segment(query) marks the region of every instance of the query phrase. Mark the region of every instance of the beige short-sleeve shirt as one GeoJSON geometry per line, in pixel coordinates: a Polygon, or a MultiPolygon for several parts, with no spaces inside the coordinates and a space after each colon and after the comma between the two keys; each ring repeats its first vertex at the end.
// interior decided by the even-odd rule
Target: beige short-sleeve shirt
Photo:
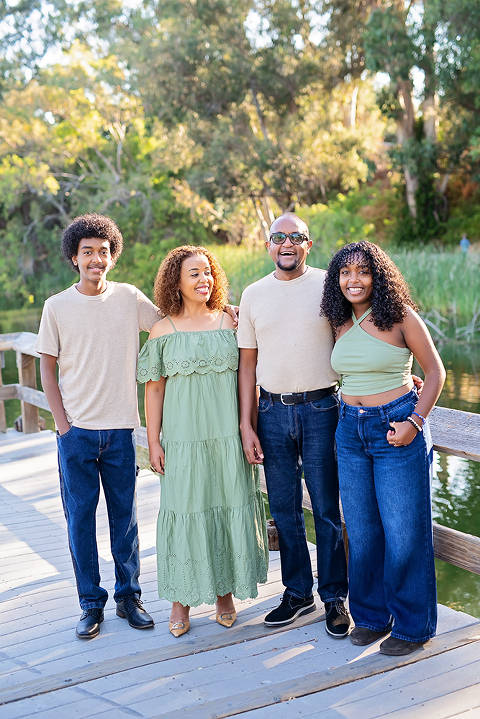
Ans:
{"type": "Polygon", "coordinates": [[[245,289],[241,298],[237,339],[239,348],[258,349],[257,372],[257,384],[270,393],[304,392],[332,386],[340,379],[332,368],[330,360],[333,347],[333,335],[327,319],[319,315],[325,275],[325,270],[308,267],[303,275],[293,280],[284,281],[276,279],[273,272],[245,289]]]}
{"type": "Polygon", "coordinates": [[[108,282],[106,291],[96,296],[88,296],[80,293],[74,285],[66,290],[51,297],[45,302],[35,349],[39,353],[47,354],[58,358],[59,374],[59,388],[68,421],[74,426],[91,430],[136,428],[140,423],[137,404],[136,370],[139,347],[139,330],[149,331],[159,317],[158,310],[148,298],[134,286],[122,283],[108,282]]]}

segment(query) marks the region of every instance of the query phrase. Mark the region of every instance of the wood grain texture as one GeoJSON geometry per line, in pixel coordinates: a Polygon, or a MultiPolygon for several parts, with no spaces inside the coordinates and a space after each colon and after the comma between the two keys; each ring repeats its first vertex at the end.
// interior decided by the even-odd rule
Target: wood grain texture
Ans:
{"type": "Polygon", "coordinates": [[[480,574],[480,538],[469,534],[465,533],[433,523],[433,530],[435,557],[444,561],[477,574],[480,574]]]}
{"type": "Polygon", "coordinates": [[[480,414],[471,413],[435,406],[429,417],[434,447],[437,451],[475,461],[480,461],[480,414]]]}
{"type": "MultiPolygon", "coordinates": [[[[299,679],[289,680],[226,698],[194,705],[194,719],[222,719],[312,694],[322,692],[331,688],[348,684],[418,662],[473,643],[477,643],[480,651],[480,626],[476,624],[469,627],[453,631],[439,637],[435,637],[421,649],[405,657],[390,657],[380,654],[376,654],[346,665],[307,675],[299,679]]],[[[184,719],[192,717],[192,705],[179,710],[169,712],[168,719],[184,719]]],[[[158,715],[152,719],[164,719],[165,715],[158,715]]]]}
{"type": "MultiPolygon", "coordinates": [[[[116,658],[114,662],[108,660],[67,672],[26,682],[14,687],[3,689],[0,693],[0,705],[6,704],[42,694],[81,684],[86,682],[151,664],[155,664],[177,658],[214,650],[257,639],[291,629],[290,625],[269,629],[264,626],[262,617],[256,624],[248,626],[240,626],[220,635],[208,636],[197,639],[183,641],[177,645],[137,653],[116,658]]],[[[324,619],[326,615],[322,614],[312,617],[308,615],[298,618],[295,623],[295,628],[306,626],[324,619]]]]}
{"type": "MultiPolygon", "coordinates": [[[[36,390],[36,376],[35,357],[17,350],[17,365],[19,376],[19,383],[22,387],[31,388],[36,390]]],[[[21,399],[21,408],[23,433],[28,434],[39,432],[39,417],[38,408],[35,404],[31,404],[21,399]]]]}

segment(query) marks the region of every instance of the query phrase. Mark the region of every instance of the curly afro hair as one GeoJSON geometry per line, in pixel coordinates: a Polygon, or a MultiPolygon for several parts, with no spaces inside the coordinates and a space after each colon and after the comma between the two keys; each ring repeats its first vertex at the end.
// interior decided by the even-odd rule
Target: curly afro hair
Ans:
{"type": "Polygon", "coordinates": [[[226,275],[215,256],[205,248],[206,247],[185,245],[170,251],[161,264],[157,273],[154,285],[154,302],[164,315],[178,315],[182,307],[182,300],[178,290],[180,282],[180,276],[182,263],[186,258],[201,254],[206,256],[210,266],[214,283],[212,293],[207,303],[208,308],[214,310],[223,310],[227,302],[229,285],[226,275]]]}
{"type": "Polygon", "coordinates": [[[366,241],[362,241],[346,245],[335,254],[329,265],[325,281],[320,315],[326,316],[334,331],[352,317],[352,305],[340,290],[339,277],[340,270],[347,265],[356,263],[367,265],[372,275],[371,315],[375,326],[381,330],[390,330],[394,325],[403,321],[407,313],[407,305],[416,311],[417,307],[412,299],[406,282],[397,267],[384,251],[376,244],[366,241]]]}
{"type": "Polygon", "coordinates": [[[72,262],[72,257],[77,255],[80,241],[87,238],[97,238],[108,241],[110,246],[110,251],[114,266],[116,262],[123,250],[123,237],[118,227],[111,218],[93,213],[94,214],[86,214],[75,218],[72,222],[64,231],[62,236],[61,249],[62,255],[73,270],[79,273],[79,268],[72,262]]]}

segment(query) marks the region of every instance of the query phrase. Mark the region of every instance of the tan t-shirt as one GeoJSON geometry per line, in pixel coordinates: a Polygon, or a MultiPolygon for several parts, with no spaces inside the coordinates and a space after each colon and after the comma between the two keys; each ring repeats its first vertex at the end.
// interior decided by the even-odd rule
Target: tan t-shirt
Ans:
{"type": "Polygon", "coordinates": [[[257,384],[270,393],[304,392],[333,386],[340,378],[332,369],[330,359],[333,347],[332,331],[326,318],[320,316],[320,306],[325,275],[325,270],[307,267],[306,272],[296,279],[285,281],[276,279],[273,272],[245,289],[241,298],[237,339],[240,348],[258,348],[257,375],[257,384]]]}
{"type": "Polygon", "coordinates": [[[73,286],[58,294],[51,297],[45,302],[35,349],[39,353],[47,354],[58,358],[60,392],[68,421],[76,427],[92,430],[134,428],[139,426],[136,381],[136,368],[139,349],[139,330],[149,331],[159,318],[158,311],[150,300],[135,287],[129,284],[108,282],[106,291],[99,296],[89,296],[82,294],[73,286]]]}

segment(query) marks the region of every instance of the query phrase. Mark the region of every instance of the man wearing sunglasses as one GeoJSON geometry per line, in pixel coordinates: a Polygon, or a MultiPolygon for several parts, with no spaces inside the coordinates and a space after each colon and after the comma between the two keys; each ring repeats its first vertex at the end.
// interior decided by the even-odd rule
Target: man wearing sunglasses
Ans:
{"type": "Polygon", "coordinates": [[[298,617],[315,610],[312,569],[307,545],[302,505],[302,473],[311,498],[317,542],[318,591],[326,612],[326,631],[335,638],[342,638],[348,635],[350,619],[344,605],[347,594],[346,564],[339,509],[339,496],[334,437],[338,417],[337,376],[329,363],[334,341],[327,319],[319,315],[325,271],[307,266],[306,261],[312,244],[306,223],[291,212],[278,217],[272,225],[266,247],[276,267],[273,272],[245,289],[240,304],[238,339],[240,350],[239,386],[242,440],[246,457],[251,464],[264,463],[270,508],[279,534],[282,579],[285,589],[281,603],[264,618],[266,626],[279,626],[291,623],[298,617]],[[257,427],[255,427],[256,385],[260,387],[257,427]]]}

